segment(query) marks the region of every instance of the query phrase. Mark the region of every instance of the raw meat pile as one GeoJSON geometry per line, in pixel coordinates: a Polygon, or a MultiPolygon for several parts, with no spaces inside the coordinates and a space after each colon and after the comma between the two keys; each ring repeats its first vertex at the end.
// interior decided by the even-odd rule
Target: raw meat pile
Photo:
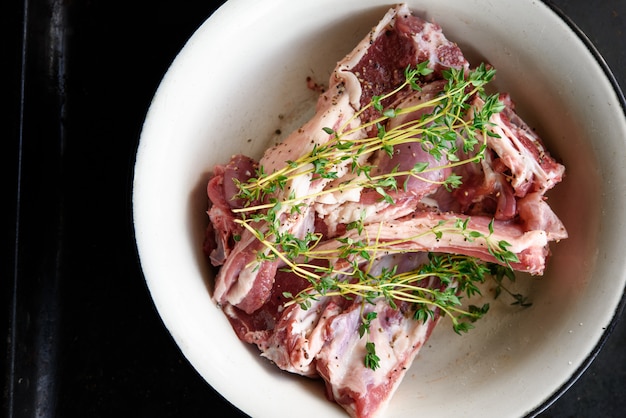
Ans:
{"type": "MultiPolygon", "coordinates": [[[[391,270],[397,275],[417,270],[434,254],[458,254],[537,275],[543,274],[549,251],[548,243],[568,237],[565,228],[546,202],[544,193],[561,181],[565,168],[551,157],[536,134],[515,113],[513,103],[506,94],[498,95],[500,110],[490,115],[482,158],[466,164],[456,164],[454,155],[435,155],[432,145],[424,145],[419,135],[388,149],[378,147],[354,159],[344,158],[317,172],[319,161],[310,158],[287,176],[279,187],[248,198],[241,193],[241,186],[291,167],[339,138],[348,145],[404,127],[433,113],[435,105],[419,106],[443,95],[449,68],[468,75],[472,69],[457,45],[447,40],[438,25],[413,16],[406,5],[398,5],[387,13],[376,27],[335,67],[326,90],[320,96],[314,117],[281,143],[267,150],[259,161],[239,154],[224,165],[216,166],[208,187],[210,221],[204,250],[218,269],[213,298],[229,319],[240,340],[257,345],[262,355],[284,370],[325,380],[327,397],[341,405],[353,417],[371,417],[381,413],[443,313],[435,307],[427,317],[415,320],[415,306],[407,301],[376,297],[366,300],[360,295],[321,294],[313,288],[311,278],[321,270],[336,279],[344,273],[346,282],[359,281],[348,272],[356,265],[370,277],[381,277],[391,270]],[[331,254],[320,258],[296,255],[290,260],[285,242],[278,243],[276,237],[295,237],[295,242],[305,242],[318,254],[331,254]],[[393,172],[404,172],[420,166],[419,175],[396,176],[399,187],[369,187],[358,178],[383,178],[393,172]],[[415,68],[422,62],[428,65],[417,79],[418,88],[398,88],[406,79],[406,67],[415,68]],[[488,237],[516,256],[504,262],[483,239],[467,237],[488,237]],[[344,253],[347,243],[372,243],[369,253],[344,253]],[[381,109],[420,109],[381,119],[381,109]],[[471,233],[447,233],[443,226],[462,224],[471,233]],[[364,360],[372,346],[378,359],[374,368],[364,360]],[[445,187],[446,178],[460,177],[459,187],[445,187]],[[292,300],[303,291],[316,296],[311,299],[292,300]],[[372,167],[369,173],[353,169],[357,167],[372,167]],[[371,104],[384,97],[378,108],[371,104]],[[292,268],[300,265],[307,273],[292,268]]],[[[476,94],[467,96],[468,118],[486,104],[483,98],[476,94]]],[[[433,277],[421,280],[420,286],[436,289],[454,285],[433,277]]],[[[459,161],[470,159],[480,151],[480,143],[474,149],[457,151],[459,161]]]]}

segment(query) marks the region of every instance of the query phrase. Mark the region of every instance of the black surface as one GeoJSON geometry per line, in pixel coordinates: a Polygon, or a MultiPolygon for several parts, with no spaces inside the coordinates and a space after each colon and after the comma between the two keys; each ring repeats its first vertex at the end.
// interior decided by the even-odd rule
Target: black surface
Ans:
{"type": "MultiPolygon", "coordinates": [[[[1,7],[4,102],[9,104],[2,114],[5,205],[11,215],[3,222],[1,295],[4,359],[3,411],[7,417],[163,417],[240,416],[235,409],[219,397],[192,369],[162,325],[143,280],[135,249],[131,216],[131,189],[133,162],[142,122],[157,84],[186,40],[220,2],[147,0],[120,2],[96,0],[56,1],[12,0],[1,7]]],[[[625,321],[620,321],[588,371],[540,417],[619,417],[626,414],[625,321]]],[[[620,84],[626,88],[626,2],[615,0],[598,2],[557,0],[553,2],[580,27],[603,56],[620,84]]]]}

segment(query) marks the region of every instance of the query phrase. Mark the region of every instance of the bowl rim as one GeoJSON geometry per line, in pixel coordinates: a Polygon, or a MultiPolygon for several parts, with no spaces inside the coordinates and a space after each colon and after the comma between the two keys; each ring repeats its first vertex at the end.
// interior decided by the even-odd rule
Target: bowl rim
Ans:
{"type": "MultiPolygon", "coordinates": [[[[527,414],[527,417],[534,417],[545,411],[576,383],[593,362],[607,342],[624,312],[626,304],[626,286],[624,286],[620,300],[615,310],[611,319],[596,345],[567,381],[541,404],[527,414]]],[[[542,0],[542,2],[556,14],[574,33],[583,43],[601,68],[611,85],[619,101],[623,115],[626,119],[626,98],[623,91],[616,78],[614,73],[600,52],[582,29],[562,10],[550,0],[542,0]]]]}

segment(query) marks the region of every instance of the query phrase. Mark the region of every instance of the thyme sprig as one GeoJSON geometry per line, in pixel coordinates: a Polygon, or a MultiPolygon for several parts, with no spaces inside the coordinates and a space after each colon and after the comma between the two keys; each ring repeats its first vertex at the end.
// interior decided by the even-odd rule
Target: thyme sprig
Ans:
{"type": "MultiPolygon", "coordinates": [[[[467,308],[462,307],[463,294],[468,297],[481,294],[477,283],[483,283],[490,272],[490,263],[480,262],[472,257],[457,255],[428,253],[429,262],[412,271],[399,273],[394,269],[384,269],[380,275],[372,275],[359,269],[358,280],[354,280],[354,275],[328,277],[295,295],[285,294],[284,296],[293,298],[287,305],[299,303],[304,310],[310,307],[312,302],[323,296],[340,296],[352,298],[359,298],[365,303],[373,304],[382,297],[392,308],[397,309],[399,303],[407,302],[413,309],[413,319],[424,322],[435,318],[436,312],[449,317],[452,321],[454,331],[458,333],[466,332],[473,327],[471,323],[482,317],[489,310],[489,303],[479,307],[471,305],[467,308]],[[439,286],[432,286],[435,278],[439,286]]],[[[369,331],[369,324],[373,318],[363,318],[360,334],[364,330],[369,331]]]]}
{"type": "MultiPolygon", "coordinates": [[[[370,240],[366,233],[364,239],[339,238],[340,245],[336,249],[322,250],[315,248],[300,253],[306,262],[300,263],[282,258],[286,265],[285,269],[308,280],[312,286],[300,291],[297,295],[284,294],[292,300],[285,305],[297,303],[305,310],[321,296],[341,296],[360,299],[365,303],[373,303],[383,297],[389,305],[396,309],[398,302],[406,302],[415,307],[415,319],[422,320],[433,318],[436,308],[442,314],[451,318],[455,332],[459,333],[469,330],[471,323],[485,314],[489,308],[484,306],[479,309],[471,305],[467,310],[462,310],[460,292],[470,298],[481,293],[476,283],[483,283],[486,276],[493,274],[496,270],[509,277],[512,273],[509,263],[518,261],[517,256],[507,248],[511,247],[506,241],[493,239],[493,221],[489,226],[489,234],[467,228],[469,220],[456,219],[452,221],[440,221],[434,226],[416,235],[393,241],[381,242],[377,237],[370,240]],[[465,240],[483,240],[488,250],[500,264],[482,262],[474,257],[451,254],[428,254],[428,262],[413,271],[398,273],[396,268],[384,269],[378,274],[370,274],[371,267],[379,254],[407,253],[405,248],[399,248],[398,244],[418,239],[432,233],[438,240],[449,234],[461,235],[465,240]],[[437,278],[441,288],[419,284],[428,282],[437,278]],[[349,263],[347,267],[336,269],[336,259],[349,263]],[[328,268],[310,262],[317,259],[327,261],[328,268]]],[[[274,246],[271,252],[280,253],[274,246]]]]}
{"type": "MultiPolygon", "coordinates": [[[[398,189],[396,178],[409,175],[430,182],[423,174],[428,172],[480,161],[484,155],[488,136],[495,134],[488,129],[490,116],[504,109],[496,94],[487,96],[485,86],[495,76],[495,71],[482,64],[466,76],[464,71],[452,68],[443,72],[446,83],[442,92],[431,99],[406,108],[383,108],[382,103],[407,88],[420,90],[419,78],[431,72],[426,61],[413,68],[407,67],[404,82],[390,93],[373,97],[370,103],[360,109],[337,130],[323,128],[330,138],[325,144],[315,144],[312,150],[293,161],[287,161],[284,167],[271,173],[266,173],[261,165],[254,176],[245,182],[237,182],[239,193],[235,198],[248,202],[239,212],[252,212],[271,208],[272,204],[265,199],[285,190],[289,183],[302,176],[309,176],[312,181],[320,179],[333,180],[338,178],[341,169],[347,165],[355,179],[310,195],[297,196],[292,191],[282,203],[292,205],[321,195],[356,188],[371,188],[379,191],[384,198],[389,198],[386,189],[398,189]],[[410,170],[371,176],[373,166],[363,162],[380,149],[392,157],[395,146],[405,143],[417,143],[437,160],[445,162],[438,166],[431,166],[425,162],[417,164],[410,170]],[[387,130],[386,123],[398,115],[429,111],[420,117],[406,122],[387,130]],[[372,108],[376,109],[381,116],[360,124],[359,119],[365,111],[372,108]],[[481,108],[471,106],[470,101],[476,94],[485,101],[481,108]],[[357,134],[372,130],[376,135],[359,138],[357,134]],[[466,155],[462,160],[459,155],[466,155]],[[480,144],[479,150],[474,149],[480,144]]],[[[440,183],[449,188],[459,187],[460,183],[458,176],[452,175],[440,183]]]]}

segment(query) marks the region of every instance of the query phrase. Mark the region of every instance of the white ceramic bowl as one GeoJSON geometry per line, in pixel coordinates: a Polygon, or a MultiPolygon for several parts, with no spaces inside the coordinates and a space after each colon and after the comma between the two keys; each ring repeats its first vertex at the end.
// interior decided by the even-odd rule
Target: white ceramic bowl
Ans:
{"type": "MultiPolygon", "coordinates": [[[[459,337],[446,326],[439,326],[407,375],[387,411],[389,417],[406,416],[417,410],[421,416],[454,417],[496,417],[534,415],[575,380],[592,358],[620,303],[625,288],[626,186],[626,123],[620,98],[601,65],[578,35],[547,6],[536,0],[493,1],[487,14],[482,1],[425,0],[409,2],[416,14],[439,22],[448,38],[458,43],[474,65],[484,60],[498,68],[497,89],[510,92],[522,116],[541,134],[552,153],[567,165],[567,177],[550,195],[550,203],[569,229],[570,238],[552,247],[554,253],[544,278],[518,278],[535,304],[522,312],[503,302],[492,303],[492,312],[467,335],[459,337]]],[[[379,0],[287,0],[257,1],[231,0],[207,20],[187,43],[164,78],[146,118],[137,157],[134,186],[134,217],[138,249],[147,283],[161,317],[188,360],[213,387],[243,411],[254,417],[290,416],[295,409],[299,417],[344,417],[343,410],[324,399],[322,384],[282,373],[259,357],[255,348],[239,342],[223,314],[210,300],[211,273],[200,249],[207,220],[205,186],[214,163],[226,162],[234,152],[259,157],[264,149],[312,114],[315,95],[304,85],[307,75],[326,84],[332,67],[374,26],[392,4],[379,0]]]]}

